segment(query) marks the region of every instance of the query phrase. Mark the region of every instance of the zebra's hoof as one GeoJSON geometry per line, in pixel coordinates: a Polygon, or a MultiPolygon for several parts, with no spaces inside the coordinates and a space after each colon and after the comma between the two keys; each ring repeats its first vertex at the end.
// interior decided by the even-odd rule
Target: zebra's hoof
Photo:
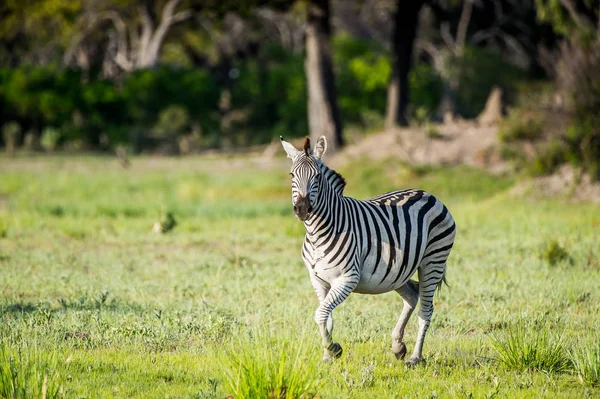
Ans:
{"type": "Polygon", "coordinates": [[[337,359],[337,358],[341,357],[343,351],[341,345],[335,342],[334,341],[327,349],[327,351],[330,357],[333,358],[337,359]]]}
{"type": "Polygon", "coordinates": [[[425,360],[422,359],[417,357],[413,357],[411,356],[405,363],[407,367],[412,368],[418,365],[424,365],[426,364],[425,360]]]}
{"type": "Polygon", "coordinates": [[[398,344],[396,343],[392,345],[392,350],[395,356],[398,360],[400,360],[404,359],[407,352],[407,350],[406,346],[402,341],[398,344]]]}

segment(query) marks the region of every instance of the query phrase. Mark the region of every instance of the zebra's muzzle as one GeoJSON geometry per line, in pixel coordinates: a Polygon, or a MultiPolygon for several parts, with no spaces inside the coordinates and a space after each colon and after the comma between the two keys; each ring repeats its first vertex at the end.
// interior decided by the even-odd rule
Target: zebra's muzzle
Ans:
{"type": "Polygon", "coordinates": [[[313,210],[308,198],[303,196],[299,196],[296,202],[293,207],[294,213],[299,220],[304,221],[308,218],[310,214],[313,210]]]}

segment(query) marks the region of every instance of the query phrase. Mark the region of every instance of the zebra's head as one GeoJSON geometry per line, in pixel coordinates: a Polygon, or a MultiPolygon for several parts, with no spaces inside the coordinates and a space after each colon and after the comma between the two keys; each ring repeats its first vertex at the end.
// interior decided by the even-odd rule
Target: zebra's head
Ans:
{"type": "Polygon", "coordinates": [[[292,178],[292,202],[295,215],[300,220],[304,221],[308,219],[316,204],[319,192],[321,177],[320,167],[321,159],[327,148],[327,141],[324,135],[318,139],[314,151],[310,146],[310,141],[307,136],[302,150],[298,150],[290,143],[286,141],[280,136],[283,147],[286,152],[288,157],[292,159],[292,165],[290,175],[292,178]]]}

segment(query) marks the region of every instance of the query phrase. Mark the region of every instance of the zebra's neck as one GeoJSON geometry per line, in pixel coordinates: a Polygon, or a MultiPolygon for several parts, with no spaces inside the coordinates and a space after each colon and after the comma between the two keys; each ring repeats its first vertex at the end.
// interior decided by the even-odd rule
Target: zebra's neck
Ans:
{"type": "Polygon", "coordinates": [[[304,222],[308,237],[322,234],[320,233],[329,230],[335,231],[339,217],[342,213],[342,208],[344,205],[344,198],[343,193],[346,183],[345,179],[338,173],[321,162],[319,166],[322,178],[321,178],[317,200],[312,215],[304,222]]]}

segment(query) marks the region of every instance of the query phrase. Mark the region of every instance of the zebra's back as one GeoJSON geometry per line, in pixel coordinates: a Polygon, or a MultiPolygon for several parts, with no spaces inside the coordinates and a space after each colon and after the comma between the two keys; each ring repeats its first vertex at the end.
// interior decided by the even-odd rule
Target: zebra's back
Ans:
{"type": "Polygon", "coordinates": [[[445,274],[445,260],[453,244],[455,232],[455,222],[445,206],[432,195],[424,191],[411,189],[391,192],[363,201],[349,199],[355,211],[355,228],[359,252],[358,257],[360,272],[360,282],[354,291],[360,293],[381,293],[396,289],[405,284],[415,273],[421,264],[428,264],[444,259],[439,265],[432,268],[431,273],[445,274]]]}

